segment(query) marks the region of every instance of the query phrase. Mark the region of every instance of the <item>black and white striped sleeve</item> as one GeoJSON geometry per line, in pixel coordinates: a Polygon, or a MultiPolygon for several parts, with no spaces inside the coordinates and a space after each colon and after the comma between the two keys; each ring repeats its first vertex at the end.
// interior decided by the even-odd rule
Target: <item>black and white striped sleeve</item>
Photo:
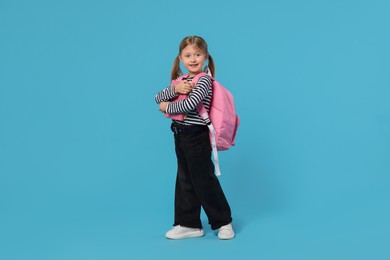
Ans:
{"type": "Polygon", "coordinates": [[[188,96],[188,97],[182,100],[174,102],[170,102],[167,107],[166,109],[166,113],[171,114],[175,114],[184,113],[195,110],[197,105],[205,98],[209,95],[209,91],[211,90],[212,86],[212,81],[210,77],[208,75],[200,77],[195,87],[192,91],[188,96]]]}
{"type": "Polygon", "coordinates": [[[162,102],[168,101],[176,97],[177,96],[174,91],[174,86],[170,86],[157,93],[156,97],[155,95],[155,100],[157,104],[161,103],[162,102]]]}

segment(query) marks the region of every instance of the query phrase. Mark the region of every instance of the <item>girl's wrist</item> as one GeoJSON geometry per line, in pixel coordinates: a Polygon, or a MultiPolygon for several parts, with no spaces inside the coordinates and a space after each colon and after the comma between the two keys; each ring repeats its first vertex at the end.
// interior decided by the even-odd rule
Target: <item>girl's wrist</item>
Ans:
{"type": "Polygon", "coordinates": [[[167,102],[165,108],[165,113],[167,113],[169,104],[171,102],[167,102]]]}
{"type": "Polygon", "coordinates": [[[172,92],[174,96],[175,94],[175,96],[179,94],[176,92],[176,86],[175,85],[173,86],[171,85],[170,87],[172,91],[171,94],[172,92]]]}

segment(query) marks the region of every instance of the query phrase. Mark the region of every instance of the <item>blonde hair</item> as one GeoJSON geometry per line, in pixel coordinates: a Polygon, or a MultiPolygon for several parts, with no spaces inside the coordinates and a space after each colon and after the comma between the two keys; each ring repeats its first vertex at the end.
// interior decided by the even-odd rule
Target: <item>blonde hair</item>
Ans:
{"type": "Polygon", "coordinates": [[[179,46],[179,53],[176,57],[173,64],[172,68],[171,77],[172,80],[177,79],[179,76],[183,74],[183,73],[180,68],[180,59],[179,57],[182,51],[189,45],[195,45],[198,49],[206,54],[208,61],[208,68],[213,77],[215,76],[215,65],[213,60],[211,56],[208,52],[208,49],[206,41],[201,37],[197,36],[186,36],[181,42],[179,46]]]}

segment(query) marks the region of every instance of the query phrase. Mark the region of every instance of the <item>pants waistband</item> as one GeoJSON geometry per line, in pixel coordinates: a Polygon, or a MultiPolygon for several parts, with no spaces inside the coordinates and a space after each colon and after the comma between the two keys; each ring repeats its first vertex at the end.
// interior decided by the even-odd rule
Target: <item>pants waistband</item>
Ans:
{"type": "Polygon", "coordinates": [[[185,133],[200,133],[208,130],[208,127],[205,125],[183,125],[176,123],[172,123],[171,125],[171,129],[174,134],[185,133]]]}

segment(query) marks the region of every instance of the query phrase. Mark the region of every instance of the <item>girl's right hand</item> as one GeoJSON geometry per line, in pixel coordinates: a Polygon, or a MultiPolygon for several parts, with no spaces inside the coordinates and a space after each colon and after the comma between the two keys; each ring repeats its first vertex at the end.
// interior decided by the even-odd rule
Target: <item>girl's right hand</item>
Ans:
{"type": "Polygon", "coordinates": [[[193,89],[195,85],[193,82],[185,81],[181,81],[174,87],[175,94],[183,94],[188,95],[193,89]]]}

